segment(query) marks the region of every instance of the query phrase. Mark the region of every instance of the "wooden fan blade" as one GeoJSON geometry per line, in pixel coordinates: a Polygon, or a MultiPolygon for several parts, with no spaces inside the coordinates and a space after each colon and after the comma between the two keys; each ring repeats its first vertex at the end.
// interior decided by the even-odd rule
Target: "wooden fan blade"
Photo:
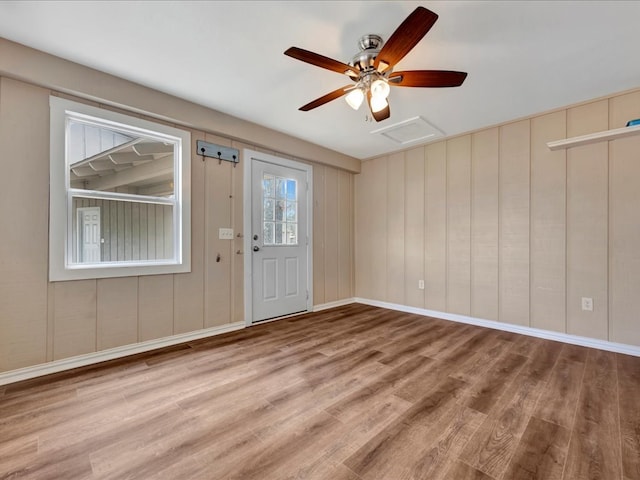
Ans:
{"type": "Polygon", "coordinates": [[[324,56],[296,47],[291,47],[284,52],[284,54],[296,59],[316,66],[347,75],[354,78],[358,78],[360,73],[357,69],[351,66],[324,56]]]}
{"type": "Polygon", "coordinates": [[[371,107],[371,98],[372,96],[370,90],[367,93],[367,102],[373,117],[377,123],[390,117],[390,108],[387,100],[387,106],[383,109],[375,113],[371,107]]]}
{"type": "Polygon", "coordinates": [[[394,66],[420,41],[432,27],[438,18],[437,14],[423,7],[418,7],[413,11],[393,33],[384,45],[374,62],[374,66],[377,70],[381,62],[383,65],[382,71],[394,66]]]}
{"type": "Polygon", "coordinates": [[[405,71],[393,72],[389,77],[389,84],[392,85],[406,87],[431,87],[435,88],[442,87],[456,87],[461,85],[467,76],[466,72],[438,70],[417,70],[415,71],[405,71]]]}
{"type": "Polygon", "coordinates": [[[329,93],[299,108],[299,110],[304,111],[308,111],[323,105],[342,96],[352,89],[354,85],[348,85],[329,93]]]}

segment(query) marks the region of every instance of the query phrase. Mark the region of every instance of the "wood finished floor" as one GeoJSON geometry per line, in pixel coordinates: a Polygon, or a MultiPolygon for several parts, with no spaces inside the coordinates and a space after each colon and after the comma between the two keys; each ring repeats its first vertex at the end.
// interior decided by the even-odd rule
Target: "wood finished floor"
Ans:
{"type": "Polygon", "coordinates": [[[640,358],[617,354],[361,305],[348,306],[257,326],[245,330],[108,363],[0,387],[0,479],[128,479],[276,480],[294,479],[361,480],[386,479],[515,480],[640,479],[640,358]]]}

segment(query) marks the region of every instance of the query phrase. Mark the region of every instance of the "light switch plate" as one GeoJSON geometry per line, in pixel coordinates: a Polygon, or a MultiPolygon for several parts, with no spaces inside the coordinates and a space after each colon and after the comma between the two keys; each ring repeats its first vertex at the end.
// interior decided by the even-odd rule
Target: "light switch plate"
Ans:
{"type": "Polygon", "coordinates": [[[234,232],[232,228],[219,228],[219,239],[226,240],[233,240],[234,236],[234,232]]]}

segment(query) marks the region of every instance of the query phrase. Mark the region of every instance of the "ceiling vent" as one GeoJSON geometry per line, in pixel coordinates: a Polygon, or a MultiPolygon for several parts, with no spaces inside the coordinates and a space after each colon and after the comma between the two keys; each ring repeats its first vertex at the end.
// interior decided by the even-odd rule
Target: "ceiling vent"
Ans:
{"type": "Polygon", "coordinates": [[[405,145],[417,142],[424,142],[439,138],[444,136],[444,132],[432,125],[421,117],[419,116],[379,129],[373,131],[370,133],[380,135],[387,138],[400,145],[405,145]]]}

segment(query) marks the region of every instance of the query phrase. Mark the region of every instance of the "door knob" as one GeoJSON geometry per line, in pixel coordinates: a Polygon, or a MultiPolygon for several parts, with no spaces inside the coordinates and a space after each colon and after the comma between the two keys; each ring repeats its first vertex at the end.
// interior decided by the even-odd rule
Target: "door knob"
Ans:
{"type": "Polygon", "coordinates": [[[253,249],[254,252],[256,252],[260,250],[261,249],[257,246],[254,246],[253,249]]]}

